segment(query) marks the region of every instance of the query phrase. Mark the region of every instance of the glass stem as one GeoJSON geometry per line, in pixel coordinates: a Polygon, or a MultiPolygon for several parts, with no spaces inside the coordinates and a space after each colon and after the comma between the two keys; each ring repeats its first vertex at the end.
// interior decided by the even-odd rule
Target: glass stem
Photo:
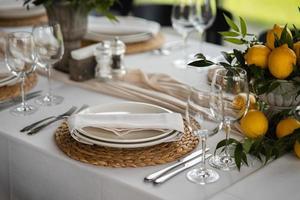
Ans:
{"type": "Polygon", "coordinates": [[[52,88],[51,73],[51,69],[52,67],[49,63],[47,67],[46,66],[47,72],[48,87],[48,93],[47,95],[49,99],[50,101],[52,97],[52,88]]]}
{"type": "Polygon", "coordinates": [[[229,150],[229,137],[231,129],[231,125],[229,120],[225,120],[224,125],[225,132],[226,136],[225,152],[226,157],[230,157],[229,150]]]}
{"type": "Polygon", "coordinates": [[[201,136],[201,140],[202,156],[202,161],[200,165],[200,167],[202,170],[206,170],[206,158],[205,160],[206,152],[205,153],[206,146],[207,136],[206,134],[201,136]]]}
{"type": "Polygon", "coordinates": [[[20,90],[21,94],[22,102],[21,104],[24,109],[25,109],[26,105],[25,96],[25,88],[24,90],[25,82],[25,75],[26,77],[25,73],[21,73],[20,78],[21,76],[20,90]]]}
{"type": "Polygon", "coordinates": [[[190,34],[184,34],[183,37],[183,49],[184,61],[186,65],[188,61],[187,48],[187,43],[188,35],[190,34]]]}

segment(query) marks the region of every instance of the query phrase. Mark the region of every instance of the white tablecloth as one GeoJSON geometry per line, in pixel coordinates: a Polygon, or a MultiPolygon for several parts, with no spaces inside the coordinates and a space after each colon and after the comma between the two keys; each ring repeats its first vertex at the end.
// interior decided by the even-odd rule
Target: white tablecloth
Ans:
{"type": "MultiPolygon", "coordinates": [[[[185,177],[184,172],[162,185],[154,186],[143,182],[144,176],[168,165],[163,165],[151,167],[118,169],[99,167],[82,163],[71,159],[59,150],[54,141],[53,133],[59,123],[54,124],[34,136],[28,136],[19,132],[24,126],[49,115],[62,113],[73,105],[79,106],[83,104],[95,105],[110,102],[118,102],[123,100],[73,87],[55,81],[55,93],[65,96],[63,104],[52,107],[39,107],[38,112],[33,115],[25,117],[16,117],[11,115],[8,110],[0,112],[0,199],[25,200],[114,200],[122,199],[131,200],[147,200],[166,199],[173,200],[186,199],[190,200],[209,199],[250,199],[299,199],[300,193],[298,186],[300,179],[300,162],[293,156],[288,154],[261,169],[259,164],[253,161],[251,167],[243,167],[241,171],[224,172],[220,171],[220,180],[216,183],[203,186],[190,183],[185,177]]],[[[182,56],[180,51],[176,51],[169,56],[161,56],[155,55],[150,52],[136,55],[126,56],[126,67],[133,68],[139,67],[148,72],[160,72],[167,73],[186,83],[193,84],[202,84],[205,88],[206,74],[204,69],[197,73],[193,70],[175,69],[170,61],[182,56]]],[[[222,48],[215,45],[203,44],[202,50],[211,57],[219,56],[222,48]]],[[[224,134],[220,133],[209,139],[209,145],[213,150],[215,143],[224,138],[224,134]]],[[[198,42],[192,41],[189,46],[190,53],[197,53],[198,42]]],[[[46,80],[41,76],[36,90],[46,88],[46,80]]],[[[168,40],[174,39],[173,35],[168,35],[168,40]]]]}

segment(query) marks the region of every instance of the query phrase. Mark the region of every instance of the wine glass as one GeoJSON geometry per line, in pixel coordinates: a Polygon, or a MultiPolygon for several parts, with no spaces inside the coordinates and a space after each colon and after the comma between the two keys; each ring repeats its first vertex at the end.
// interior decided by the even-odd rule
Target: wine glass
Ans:
{"type": "Polygon", "coordinates": [[[187,40],[189,35],[194,29],[194,28],[193,24],[189,21],[189,17],[191,12],[193,8],[192,0],[177,0],[173,6],[171,15],[172,27],[182,36],[183,42],[183,52],[184,58],[175,60],[174,63],[175,67],[182,68],[186,68],[187,66],[188,60],[188,56],[186,51],[187,47],[187,40]]]}
{"type": "Polygon", "coordinates": [[[37,109],[33,106],[26,103],[25,98],[25,91],[24,89],[26,76],[33,72],[35,69],[36,63],[36,59],[34,43],[32,35],[30,32],[14,32],[7,35],[6,40],[6,44],[5,59],[6,65],[10,72],[16,76],[19,76],[21,79],[20,88],[22,100],[22,104],[14,108],[10,111],[12,114],[19,115],[28,115],[34,113],[37,109]]]}
{"type": "MultiPolygon", "coordinates": [[[[205,30],[211,26],[215,19],[217,11],[216,0],[192,0],[193,5],[189,16],[189,20],[193,25],[198,32],[200,36],[200,43],[201,44],[202,36],[205,30]]],[[[200,44],[200,49],[201,47],[202,46],[200,44]]]]}
{"type": "Polygon", "coordinates": [[[205,151],[206,147],[206,143],[208,136],[211,136],[217,133],[221,127],[222,120],[215,118],[211,109],[216,109],[215,105],[219,108],[222,107],[222,90],[220,87],[218,91],[219,92],[215,91],[214,93],[202,91],[195,88],[191,88],[187,104],[187,119],[189,127],[193,133],[199,137],[201,142],[202,156],[201,164],[199,168],[193,169],[187,173],[187,178],[192,182],[203,185],[217,181],[219,178],[219,174],[215,170],[206,168],[206,162],[205,158],[206,156],[205,151]]]}
{"type": "Polygon", "coordinates": [[[227,69],[223,68],[216,70],[211,85],[212,92],[214,92],[216,87],[222,87],[222,94],[223,103],[222,101],[223,110],[217,109],[213,110],[214,114],[215,115],[219,116],[223,115],[223,127],[226,134],[226,143],[223,151],[213,157],[209,161],[210,165],[221,170],[228,171],[236,168],[235,160],[229,152],[230,148],[228,143],[232,124],[238,121],[245,115],[248,110],[249,104],[249,92],[247,78],[247,73],[244,69],[236,67],[237,68],[227,69]],[[241,108],[233,105],[233,101],[235,97],[243,92],[245,99],[245,105],[241,108]]]}
{"type": "Polygon", "coordinates": [[[47,71],[48,85],[48,91],[45,95],[40,97],[36,99],[36,103],[40,105],[49,106],[60,104],[63,100],[63,97],[52,94],[51,79],[51,70],[53,65],[61,59],[64,53],[64,46],[62,34],[60,26],[57,22],[52,24],[47,24],[41,25],[34,27],[32,32],[34,41],[35,42],[36,52],[38,60],[39,66],[43,67],[47,71]]]}

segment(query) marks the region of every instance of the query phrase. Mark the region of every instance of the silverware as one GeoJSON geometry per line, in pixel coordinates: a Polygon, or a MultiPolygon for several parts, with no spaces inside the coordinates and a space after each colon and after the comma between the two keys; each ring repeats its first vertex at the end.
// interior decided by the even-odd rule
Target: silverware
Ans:
{"type": "MultiPolygon", "coordinates": [[[[171,172],[161,176],[153,181],[154,184],[159,184],[163,183],[171,178],[175,176],[181,172],[198,164],[202,161],[202,157],[198,157],[194,159],[187,162],[181,167],[171,172]]],[[[205,159],[207,159],[211,157],[213,155],[211,154],[206,154],[205,157],[205,159]]]]}
{"type": "Polygon", "coordinates": [[[64,117],[69,116],[69,112],[72,112],[75,107],[76,110],[76,107],[72,106],[74,107],[72,107],[67,111],[64,113],[57,116],[51,116],[38,121],[34,123],[27,126],[20,130],[20,132],[24,132],[29,131],[35,127],[43,122],[44,122],[50,119],[56,118],[60,118],[64,117]]]}
{"type": "Polygon", "coordinates": [[[27,135],[32,135],[37,133],[41,130],[53,123],[55,122],[63,119],[70,116],[76,111],[77,107],[73,106],[69,111],[65,113],[65,115],[61,116],[63,115],[58,116],[51,120],[47,122],[41,124],[41,125],[34,127],[34,128],[29,130],[29,132],[27,132],[27,135]]]}
{"type": "MultiPolygon", "coordinates": [[[[18,104],[22,102],[22,98],[18,96],[18,97],[11,98],[0,102],[0,111],[6,109],[10,107],[18,104]]],[[[25,95],[25,97],[27,100],[40,96],[41,91],[34,91],[36,92],[32,92],[25,95]]]]}
{"type": "MultiPolygon", "coordinates": [[[[144,180],[146,182],[152,182],[156,180],[159,177],[175,168],[199,156],[203,153],[202,150],[203,149],[200,149],[185,157],[179,160],[175,163],[170,166],[167,167],[163,169],[153,173],[145,177],[144,180]]],[[[209,148],[207,148],[206,147],[205,152],[209,151],[209,148]]]]}

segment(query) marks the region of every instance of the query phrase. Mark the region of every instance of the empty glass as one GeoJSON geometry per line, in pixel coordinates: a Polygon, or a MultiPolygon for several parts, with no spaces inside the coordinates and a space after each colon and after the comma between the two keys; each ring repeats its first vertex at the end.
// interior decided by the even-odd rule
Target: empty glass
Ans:
{"type": "Polygon", "coordinates": [[[34,27],[32,32],[35,44],[38,61],[41,67],[44,67],[47,72],[48,76],[48,91],[45,95],[40,97],[36,99],[36,103],[41,105],[48,106],[60,104],[63,100],[63,97],[52,94],[51,79],[51,72],[52,66],[62,58],[64,51],[63,37],[61,31],[60,25],[56,23],[52,24],[47,24],[34,27]]]}
{"type": "Polygon", "coordinates": [[[5,57],[6,65],[10,71],[15,75],[21,77],[21,83],[20,87],[22,99],[22,104],[12,109],[10,113],[17,115],[28,115],[33,113],[37,110],[34,106],[26,104],[25,97],[25,91],[24,89],[26,76],[33,72],[35,68],[36,64],[36,58],[33,38],[31,32],[15,32],[7,35],[6,40],[6,46],[5,57]]]}
{"type": "Polygon", "coordinates": [[[222,109],[213,109],[214,115],[217,116],[223,116],[223,127],[225,131],[226,135],[226,143],[224,151],[213,157],[208,162],[214,167],[226,171],[236,168],[235,160],[232,156],[229,151],[229,146],[228,141],[231,129],[231,125],[241,119],[245,115],[248,110],[249,104],[249,93],[247,77],[247,73],[244,69],[235,67],[237,68],[231,69],[226,69],[224,68],[216,70],[211,85],[211,90],[216,93],[219,92],[217,88],[222,87],[222,109]],[[242,108],[238,108],[232,104],[235,97],[243,92],[245,99],[245,104],[242,108]]]}
{"type": "Polygon", "coordinates": [[[220,130],[222,120],[215,118],[211,109],[216,109],[215,106],[222,107],[221,87],[218,92],[213,92],[215,93],[201,91],[195,88],[191,88],[190,93],[187,104],[187,119],[189,127],[195,135],[199,136],[201,143],[201,148],[203,152],[202,157],[202,161],[200,167],[192,170],[187,173],[187,178],[191,181],[195,183],[203,185],[217,181],[219,177],[218,173],[215,170],[206,168],[205,152],[206,146],[206,142],[209,136],[216,134],[220,130]]]}
{"type": "Polygon", "coordinates": [[[172,11],[171,19],[173,28],[182,36],[184,48],[183,46],[183,54],[184,58],[175,60],[174,63],[175,67],[182,68],[186,68],[188,63],[188,56],[186,51],[187,47],[187,40],[190,33],[194,30],[194,26],[193,25],[189,20],[190,13],[191,13],[193,9],[194,4],[193,6],[192,0],[177,0],[173,6],[172,11]]]}
{"type": "Polygon", "coordinates": [[[198,32],[200,36],[200,42],[204,31],[211,26],[215,19],[217,10],[216,1],[217,0],[192,0],[194,6],[192,6],[192,10],[191,10],[189,18],[190,22],[194,25],[195,28],[198,32]]]}

